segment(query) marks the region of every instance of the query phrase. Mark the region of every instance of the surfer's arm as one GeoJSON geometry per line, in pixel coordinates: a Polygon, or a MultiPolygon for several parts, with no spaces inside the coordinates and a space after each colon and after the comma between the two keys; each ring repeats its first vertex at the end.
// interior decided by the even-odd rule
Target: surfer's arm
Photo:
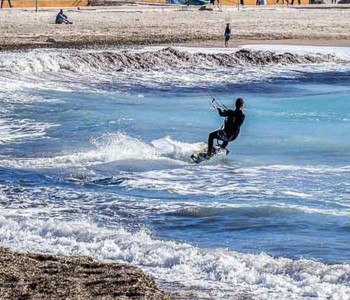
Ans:
{"type": "Polygon", "coordinates": [[[218,108],[219,115],[223,117],[227,117],[229,114],[229,110],[221,109],[223,108],[218,108]]]}

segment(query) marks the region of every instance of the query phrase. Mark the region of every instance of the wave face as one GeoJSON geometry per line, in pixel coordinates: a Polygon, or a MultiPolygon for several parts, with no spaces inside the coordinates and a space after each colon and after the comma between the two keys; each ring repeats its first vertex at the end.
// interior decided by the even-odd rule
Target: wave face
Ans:
{"type": "Polygon", "coordinates": [[[118,52],[92,52],[64,53],[46,54],[32,55],[27,61],[23,60],[9,60],[8,58],[0,60],[0,70],[11,70],[11,72],[23,72],[66,71],[82,73],[105,70],[117,70],[121,71],[127,69],[157,70],[171,68],[209,68],[224,67],[247,66],[261,66],[281,64],[284,65],[311,64],[331,62],[337,63],[350,61],[343,57],[340,57],[334,54],[306,54],[284,53],[277,53],[270,51],[262,51],[243,49],[229,53],[192,53],[174,48],[166,48],[157,51],[135,52],[124,51],[118,52]]]}
{"type": "Polygon", "coordinates": [[[103,260],[134,263],[155,277],[160,286],[173,292],[181,299],[273,299],[347,299],[350,292],[350,254],[349,250],[350,206],[350,141],[346,138],[350,131],[349,88],[350,84],[350,49],[276,47],[272,48],[251,46],[236,50],[216,49],[153,48],[127,50],[42,50],[19,53],[2,53],[0,61],[0,244],[9,245],[20,251],[34,251],[73,255],[84,254],[103,260]],[[239,95],[245,99],[246,119],[238,139],[229,145],[230,155],[217,157],[198,165],[190,162],[190,154],[205,147],[208,133],[220,127],[222,120],[209,104],[212,94],[222,103],[231,108],[239,95]]]}

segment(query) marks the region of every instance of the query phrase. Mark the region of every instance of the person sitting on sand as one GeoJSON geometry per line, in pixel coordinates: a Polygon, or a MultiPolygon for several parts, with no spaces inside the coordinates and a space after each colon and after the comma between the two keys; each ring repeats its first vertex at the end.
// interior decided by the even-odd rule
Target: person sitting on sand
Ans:
{"type": "Polygon", "coordinates": [[[62,8],[58,14],[57,14],[55,23],[58,24],[73,24],[73,22],[69,21],[67,16],[63,13],[63,9],[62,8]]]}
{"type": "Polygon", "coordinates": [[[244,121],[245,117],[243,110],[244,102],[242,98],[237,98],[235,104],[236,110],[217,108],[217,109],[221,117],[225,117],[225,120],[223,128],[210,133],[208,139],[208,145],[207,156],[210,157],[213,151],[213,143],[214,139],[222,141],[221,148],[226,148],[229,142],[233,141],[239,136],[240,128],[244,121]]]}

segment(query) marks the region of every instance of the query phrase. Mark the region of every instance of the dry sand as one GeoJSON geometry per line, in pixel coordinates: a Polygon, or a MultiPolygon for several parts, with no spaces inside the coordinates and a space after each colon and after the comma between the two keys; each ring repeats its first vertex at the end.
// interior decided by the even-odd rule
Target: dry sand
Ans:
{"type": "Polygon", "coordinates": [[[0,10],[0,26],[1,30],[0,43],[0,49],[9,49],[33,47],[79,47],[87,45],[112,45],[169,44],[190,43],[203,46],[222,45],[223,32],[226,22],[232,23],[234,38],[234,44],[241,43],[266,43],[340,45],[350,45],[350,6],[339,6],[331,8],[317,6],[318,9],[274,6],[264,7],[246,7],[239,9],[225,6],[222,11],[199,11],[197,7],[169,7],[139,5],[138,6],[104,7],[90,7],[65,9],[65,12],[74,23],[73,25],[55,25],[54,20],[58,9],[42,9],[37,13],[32,9],[6,9],[0,10]]]}

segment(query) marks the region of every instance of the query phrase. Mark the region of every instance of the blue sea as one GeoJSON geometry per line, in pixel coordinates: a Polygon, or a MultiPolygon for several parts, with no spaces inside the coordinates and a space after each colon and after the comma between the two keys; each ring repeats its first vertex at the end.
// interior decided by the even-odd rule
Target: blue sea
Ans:
{"type": "Polygon", "coordinates": [[[0,245],[11,246],[14,250],[71,255],[87,255],[99,260],[132,263],[154,277],[160,287],[183,299],[350,299],[350,48],[285,46],[243,46],[235,49],[163,48],[60,50],[50,49],[1,53],[0,61],[0,245]],[[208,133],[219,128],[223,120],[209,104],[213,96],[222,104],[232,108],[237,97],[244,97],[246,119],[238,139],[229,145],[229,156],[219,155],[201,164],[192,163],[189,155],[205,146],[208,133]]]}

